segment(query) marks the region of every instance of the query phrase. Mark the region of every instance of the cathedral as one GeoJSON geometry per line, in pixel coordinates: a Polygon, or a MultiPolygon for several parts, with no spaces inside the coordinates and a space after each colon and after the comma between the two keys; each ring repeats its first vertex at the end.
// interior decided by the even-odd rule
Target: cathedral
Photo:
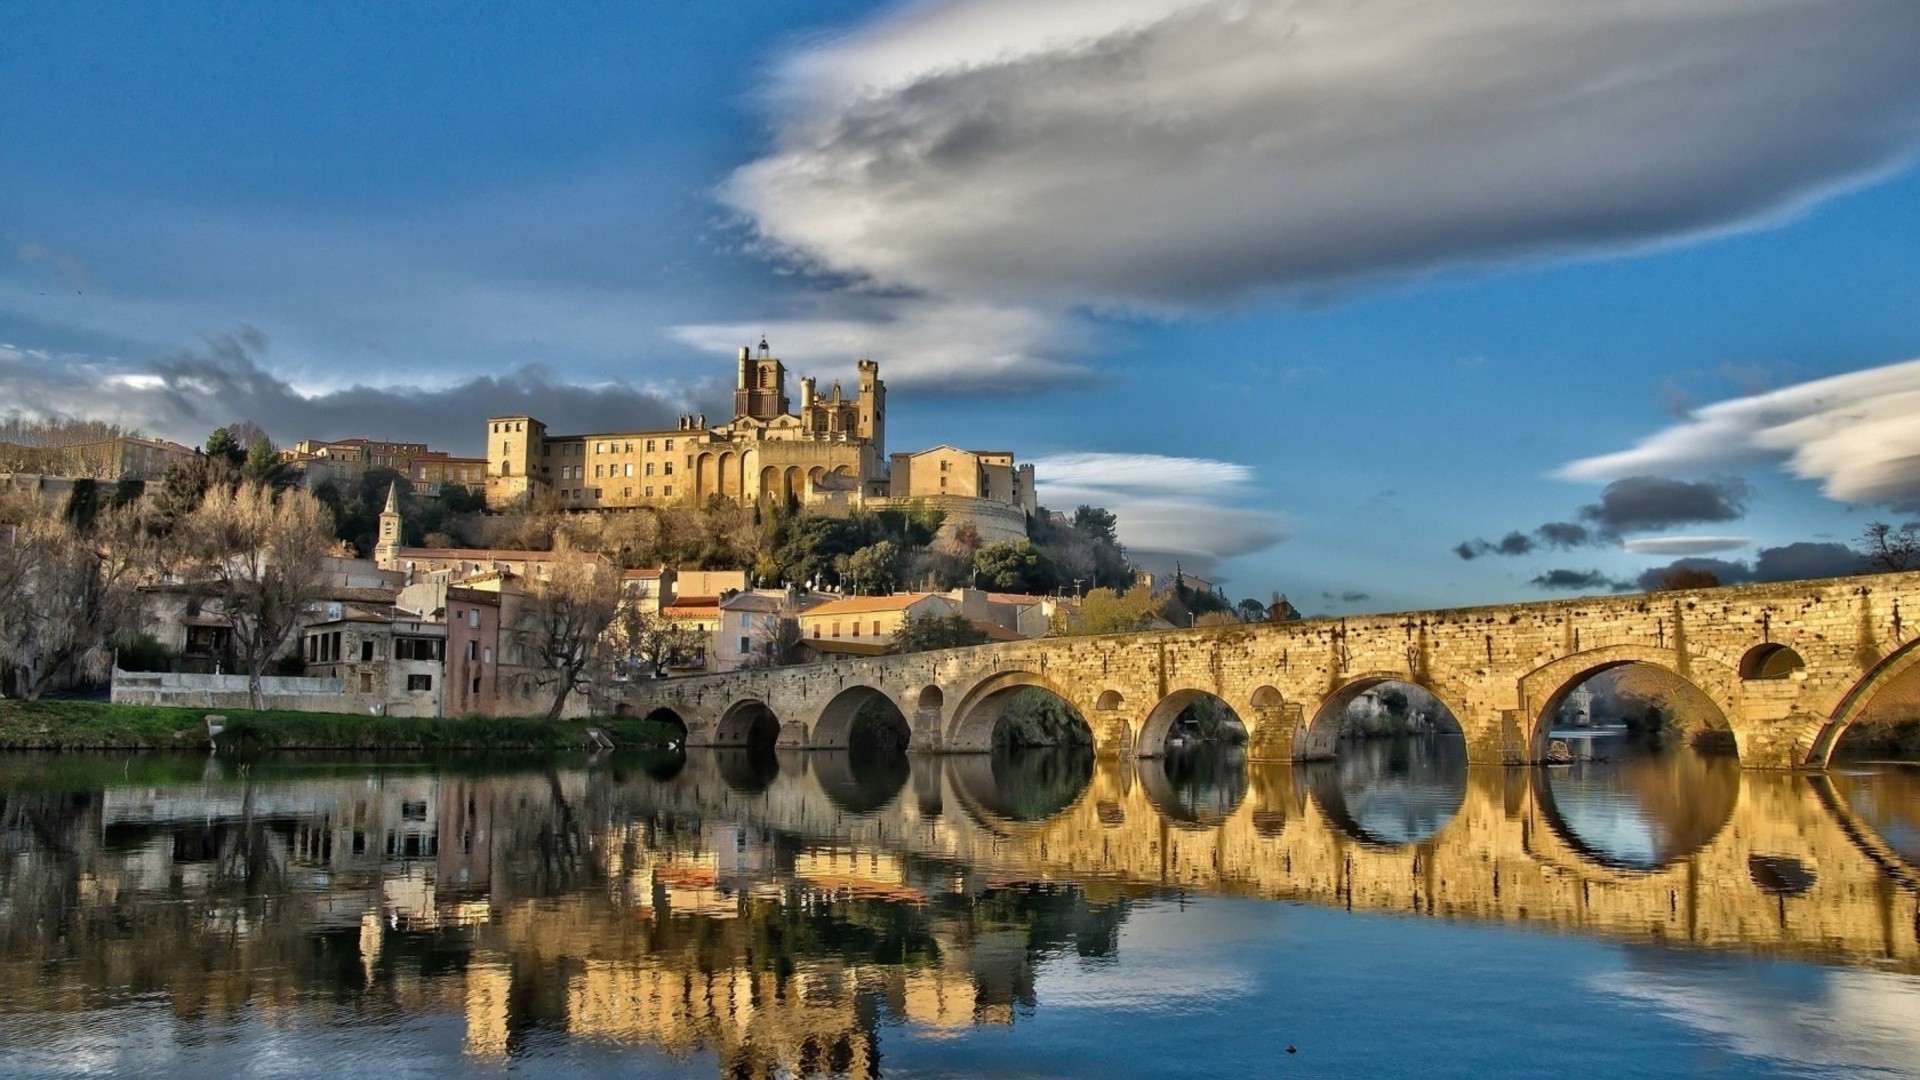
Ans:
{"type": "Polygon", "coordinates": [[[710,426],[705,415],[683,415],[674,429],[554,435],[534,416],[499,416],[488,418],[487,502],[497,508],[529,494],[551,491],[563,507],[586,509],[615,508],[704,500],[715,494],[746,502],[793,497],[805,506],[853,506],[889,497],[884,444],[886,389],[874,360],[858,361],[858,385],[850,396],[837,383],[823,393],[811,377],[800,379],[797,410],[788,394],[786,368],[762,339],[757,349],[740,348],[732,420],[710,426]]]}

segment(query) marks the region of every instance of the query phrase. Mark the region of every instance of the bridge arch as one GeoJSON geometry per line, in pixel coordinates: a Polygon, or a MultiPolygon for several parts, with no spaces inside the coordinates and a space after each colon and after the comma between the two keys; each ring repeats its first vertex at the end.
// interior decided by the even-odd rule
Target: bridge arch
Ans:
{"type": "Polygon", "coordinates": [[[828,702],[812,725],[808,745],[815,750],[853,750],[855,738],[864,736],[870,744],[876,738],[890,746],[904,750],[910,738],[911,726],[905,710],[889,695],[875,687],[856,684],[841,691],[828,702]],[[864,714],[868,730],[856,731],[864,714]]]}
{"type": "Polygon", "coordinates": [[[1177,720],[1189,707],[1210,700],[1228,709],[1244,730],[1250,735],[1253,727],[1241,712],[1217,694],[1195,688],[1184,688],[1170,692],[1158,702],[1141,725],[1135,746],[1135,756],[1142,758],[1156,758],[1164,756],[1168,739],[1177,720]]]}
{"type": "Polygon", "coordinates": [[[1734,697],[1738,671],[1702,655],[1689,655],[1688,671],[1680,671],[1671,648],[1627,644],[1600,647],[1568,655],[1533,670],[1520,678],[1519,696],[1524,728],[1520,734],[1524,744],[1508,748],[1510,759],[1517,750],[1523,763],[1545,762],[1553,719],[1569,694],[1588,679],[1609,669],[1640,663],[1666,673],[1702,695],[1718,711],[1721,724],[1733,739],[1735,753],[1745,755],[1744,735],[1731,722],[1739,714],[1734,697]]]}
{"type": "Polygon", "coordinates": [[[1807,747],[1803,762],[1807,766],[1826,768],[1842,738],[1851,727],[1870,716],[1874,706],[1885,692],[1909,680],[1920,678],[1920,638],[1914,638],[1877,663],[1848,690],[1830,717],[1806,725],[1795,744],[1807,747]]]}
{"type": "Polygon", "coordinates": [[[1449,695],[1428,685],[1413,682],[1403,671],[1374,671],[1355,676],[1320,701],[1311,721],[1297,734],[1293,756],[1296,761],[1327,760],[1336,756],[1343,718],[1349,706],[1364,694],[1388,683],[1399,683],[1418,687],[1435,697],[1464,731],[1465,721],[1449,695]]]}
{"type": "Polygon", "coordinates": [[[713,745],[721,747],[765,747],[770,749],[778,742],[781,732],[781,721],[766,703],[757,699],[741,699],[731,704],[714,727],[713,745]]]}
{"type": "Polygon", "coordinates": [[[1745,653],[1740,662],[1739,673],[1742,680],[1775,680],[1788,679],[1796,672],[1805,670],[1806,662],[1799,652],[1784,644],[1770,642],[1754,646],[1745,653]]]}
{"type": "MultiPolygon", "coordinates": [[[[1042,689],[1065,701],[1091,727],[1088,710],[1072,693],[1038,673],[1020,669],[1012,669],[994,673],[976,683],[955,705],[944,734],[943,745],[946,750],[959,753],[983,753],[992,750],[995,732],[1014,695],[1026,688],[1042,689]]],[[[1097,747],[1104,733],[1094,729],[1097,747]]]]}

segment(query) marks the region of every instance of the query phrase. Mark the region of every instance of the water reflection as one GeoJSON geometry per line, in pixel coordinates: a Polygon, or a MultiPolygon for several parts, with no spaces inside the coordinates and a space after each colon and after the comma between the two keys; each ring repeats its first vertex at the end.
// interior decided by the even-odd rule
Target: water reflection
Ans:
{"type": "Polygon", "coordinates": [[[1044,821],[1055,816],[1076,802],[1086,789],[1095,769],[1092,747],[1025,748],[999,745],[990,753],[962,755],[946,760],[946,770],[965,803],[993,818],[1016,822],[1044,821]]]}
{"type": "Polygon", "coordinates": [[[1740,791],[1741,773],[1737,760],[1727,756],[1703,754],[1682,745],[1656,750],[1622,736],[1600,740],[1591,755],[1572,764],[1547,770],[1543,798],[1550,820],[1566,842],[1602,865],[1632,870],[1650,870],[1669,865],[1696,852],[1713,840],[1732,816],[1740,791]]]}
{"type": "Polygon", "coordinates": [[[1213,742],[1202,742],[1170,747],[1162,758],[1141,761],[1138,766],[1140,781],[1155,809],[1171,823],[1205,828],[1221,825],[1243,801],[1249,789],[1245,746],[1213,742]]]}
{"type": "Polygon", "coordinates": [[[1899,768],[1818,782],[1686,758],[1594,763],[1567,770],[1469,770],[1457,739],[1355,742],[1332,766],[1247,765],[1232,751],[1133,764],[1072,753],[1006,753],[939,759],[736,751],[584,762],[259,761],[247,769],[203,759],[0,758],[0,1068],[47,1060],[158,1003],[193,1040],[262,1016],[290,1026],[354,1029],[428,1015],[452,1018],[468,1061],[532,1058],[599,1045],[662,1054],[649,1068],[708,1054],[721,1075],[879,1075],[895,1028],[925,1039],[1017,1026],[1047,1008],[1045,972],[1084,963],[1158,986],[1191,958],[1121,932],[1142,902],[1220,892],[1662,943],[1680,967],[1734,949],[1920,973],[1920,907],[1912,883],[1888,872],[1886,849],[1910,854],[1920,778],[1899,768]]]}
{"type": "Polygon", "coordinates": [[[1920,766],[1894,763],[1850,763],[1830,773],[1830,781],[1839,797],[1851,811],[1872,824],[1873,831],[1911,870],[1920,871],[1920,766]]]}
{"type": "Polygon", "coordinates": [[[1368,844],[1392,847],[1421,843],[1438,834],[1456,815],[1466,795],[1468,770],[1464,740],[1456,736],[1432,735],[1343,740],[1337,760],[1301,766],[1308,778],[1308,787],[1321,811],[1352,838],[1368,844]]]}

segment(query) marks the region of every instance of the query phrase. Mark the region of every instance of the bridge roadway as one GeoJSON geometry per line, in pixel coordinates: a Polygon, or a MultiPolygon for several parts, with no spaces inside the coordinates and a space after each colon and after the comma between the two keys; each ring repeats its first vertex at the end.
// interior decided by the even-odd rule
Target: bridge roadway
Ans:
{"type": "Polygon", "coordinates": [[[1824,767],[1841,735],[1887,690],[1919,681],[1920,572],[1839,579],[1099,637],[1068,637],[630,684],[603,706],[646,716],[665,709],[685,723],[690,746],[736,746],[767,738],[788,749],[836,749],[849,745],[855,712],[877,694],[892,703],[911,726],[911,748],[925,752],[978,752],[990,749],[995,724],[1016,690],[1034,685],[1058,694],[1088,720],[1102,757],[1158,757],[1177,714],[1203,693],[1223,699],[1247,725],[1254,760],[1312,760],[1332,757],[1344,708],[1357,696],[1389,680],[1416,684],[1434,693],[1460,721],[1474,763],[1518,765],[1547,759],[1549,723],[1568,691],[1599,671],[1631,662],[1651,665],[1685,679],[1717,707],[1745,765],[1764,768],[1824,767]]]}
{"type": "Polygon", "coordinates": [[[1469,769],[1457,787],[1459,808],[1435,834],[1416,843],[1388,843],[1355,818],[1333,765],[1252,765],[1244,798],[1211,814],[1183,808],[1159,761],[1101,760],[1085,790],[1046,820],[1020,821],[1009,816],[1004,795],[1024,788],[997,782],[987,755],[922,760],[902,791],[874,810],[845,753],[782,753],[771,783],[742,783],[743,750],[690,754],[685,769],[673,780],[621,786],[607,801],[612,814],[680,815],[786,833],[854,854],[915,854],[1006,877],[1193,889],[1362,909],[1520,924],[1550,930],[1870,964],[1920,973],[1920,875],[1850,811],[1827,776],[1716,768],[1676,778],[1673,819],[1654,823],[1683,847],[1657,868],[1635,868],[1594,851],[1561,817],[1546,770],[1469,769]]]}

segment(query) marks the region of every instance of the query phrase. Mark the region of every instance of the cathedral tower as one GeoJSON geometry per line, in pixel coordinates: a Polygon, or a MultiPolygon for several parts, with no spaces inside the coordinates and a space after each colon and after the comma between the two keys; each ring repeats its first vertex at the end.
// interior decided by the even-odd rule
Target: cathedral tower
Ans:
{"type": "Polygon", "coordinates": [[[788,414],[789,402],[784,389],[784,367],[780,360],[772,356],[767,342],[763,336],[756,351],[744,346],[739,351],[739,368],[735,396],[735,416],[767,420],[788,414]]]}

